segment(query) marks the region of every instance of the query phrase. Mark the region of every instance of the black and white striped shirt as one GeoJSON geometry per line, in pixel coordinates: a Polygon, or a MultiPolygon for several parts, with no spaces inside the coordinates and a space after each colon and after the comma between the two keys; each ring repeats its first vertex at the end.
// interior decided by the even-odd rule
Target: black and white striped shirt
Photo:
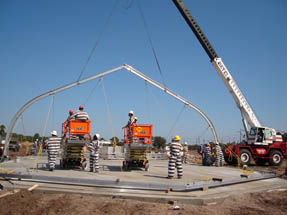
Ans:
{"type": "Polygon", "coordinates": [[[58,150],[60,150],[60,146],[61,138],[59,137],[53,136],[49,138],[47,144],[48,142],[48,152],[60,151],[58,150]]]}
{"type": "Polygon", "coordinates": [[[183,149],[182,145],[178,142],[172,142],[170,146],[170,151],[171,155],[178,156],[180,155],[180,153],[183,149]]]}
{"type": "Polygon", "coordinates": [[[89,118],[88,114],[86,114],[88,113],[80,110],[76,111],[72,116],[73,118],[81,120],[88,120],[89,118]]]}

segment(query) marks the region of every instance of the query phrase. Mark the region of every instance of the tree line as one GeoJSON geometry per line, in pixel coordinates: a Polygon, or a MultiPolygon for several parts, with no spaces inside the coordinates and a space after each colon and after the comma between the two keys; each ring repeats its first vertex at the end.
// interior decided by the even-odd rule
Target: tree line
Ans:
{"type": "MultiPolygon", "coordinates": [[[[14,133],[12,133],[12,138],[15,139],[16,139],[21,142],[26,142],[24,141],[30,142],[34,142],[37,138],[38,140],[42,139],[39,133],[35,133],[34,136],[25,135],[14,133]]],[[[155,149],[161,150],[165,148],[168,145],[166,140],[164,137],[158,136],[154,136],[152,139],[152,144],[155,149]]],[[[115,136],[110,139],[111,143],[117,142],[116,143],[116,145],[121,146],[125,145],[124,144],[124,140],[120,140],[119,138],[115,136]]],[[[0,139],[5,139],[6,135],[6,129],[5,125],[0,125],[0,139]]],[[[287,132],[283,133],[281,133],[283,140],[283,142],[287,142],[287,132]]],[[[189,150],[196,150],[199,145],[190,145],[188,146],[189,150]]],[[[44,140],[48,138],[43,136],[44,140]]],[[[103,138],[99,139],[102,140],[106,140],[103,138]]]]}

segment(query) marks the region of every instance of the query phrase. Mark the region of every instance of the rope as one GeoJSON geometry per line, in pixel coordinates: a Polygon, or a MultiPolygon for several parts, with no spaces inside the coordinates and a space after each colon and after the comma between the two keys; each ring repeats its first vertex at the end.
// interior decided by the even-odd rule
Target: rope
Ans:
{"type": "Polygon", "coordinates": [[[84,101],[84,105],[85,107],[87,103],[95,90],[99,84],[100,82],[100,78],[97,83],[92,89],[85,102],[84,101]]]}
{"type": "Polygon", "coordinates": [[[240,158],[241,157],[237,155],[234,151],[230,149],[226,146],[224,146],[224,150],[228,150],[230,152],[229,155],[228,160],[230,161],[232,160],[232,156],[234,156],[237,160],[237,168],[241,171],[246,174],[250,174],[254,172],[254,170],[253,169],[247,170],[249,169],[243,170],[245,169],[240,168],[242,162],[240,158]]]}
{"type": "Polygon", "coordinates": [[[208,127],[204,129],[202,133],[199,137],[203,137],[208,130],[209,130],[210,126],[208,124],[208,127]]]}
{"type": "Polygon", "coordinates": [[[123,0],[122,3],[123,1],[122,6],[122,7],[126,9],[130,9],[132,7],[134,0],[126,0],[126,1],[125,5],[123,0]]]}
{"type": "Polygon", "coordinates": [[[115,151],[116,142],[115,135],[115,134],[112,121],[110,110],[110,108],[107,97],[106,92],[104,85],[103,79],[101,77],[100,81],[101,80],[103,91],[105,101],[107,112],[110,125],[111,129],[112,129],[113,143],[113,150],[115,151]]]}
{"type": "Polygon", "coordinates": [[[168,123],[170,128],[172,127],[172,125],[167,115],[164,111],[157,99],[155,95],[153,94],[152,90],[150,91],[153,98],[155,102],[158,107],[158,108],[160,111],[160,112],[165,119],[166,119],[168,123]]]}
{"type": "Polygon", "coordinates": [[[152,42],[151,36],[149,31],[148,26],[145,20],[145,19],[140,3],[140,1],[137,1],[138,5],[137,3],[140,13],[144,26],[144,28],[148,37],[149,42],[152,49],[153,55],[155,59],[157,66],[159,72],[162,79],[162,82],[165,87],[166,87],[165,80],[160,66],[159,62],[154,46],[152,42]]]}
{"type": "Polygon", "coordinates": [[[54,95],[52,95],[51,100],[48,111],[46,118],[46,119],[42,133],[42,145],[41,143],[40,148],[38,152],[34,163],[34,167],[32,171],[33,173],[35,169],[38,162],[38,159],[41,153],[42,153],[42,149],[44,141],[44,136],[46,132],[47,127],[50,114],[51,110],[54,105],[54,95]]]}
{"type": "Polygon", "coordinates": [[[102,37],[109,23],[115,9],[118,3],[118,0],[116,0],[110,12],[108,17],[107,17],[105,22],[104,25],[103,29],[100,33],[99,36],[96,41],[91,51],[85,64],[84,65],[78,78],[77,81],[79,81],[83,74],[86,69],[87,66],[96,48],[101,40],[102,37]]]}
{"type": "Polygon", "coordinates": [[[174,128],[182,113],[185,108],[186,105],[184,104],[176,119],[171,128],[169,131],[168,136],[167,134],[167,139],[169,139],[170,135],[174,128]]]}
{"type": "Polygon", "coordinates": [[[151,121],[150,106],[149,98],[148,93],[148,83],[149,82],[145,81],[145,87],[146,91],[145,96],[146,94],[146,107],[149,123],[151,121]]]}
{"type": "Polygon", "coordinates": [[[54,99],[54,95],[51,97],[53,97],[52,108],[52,123],[53,129],[55,126],[55,112],[54,103],[55,103],[54,99]]]}

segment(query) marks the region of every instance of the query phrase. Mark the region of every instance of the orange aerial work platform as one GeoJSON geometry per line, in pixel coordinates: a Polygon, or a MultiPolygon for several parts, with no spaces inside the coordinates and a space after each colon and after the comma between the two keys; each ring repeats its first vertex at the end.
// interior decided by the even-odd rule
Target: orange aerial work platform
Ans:
{"type": "Polygon", "coordinates": [[[131,127],[127,126],[124,128],[124,132],[125,142],[127,145],[128,143],[135,144],[151,144],[152,142],[152,124],[133,124],[131,127]]]}
{"type": "Polygon", "coordinates": [[[63,137],[67,137],[70,141],[72,138],[73,137],[77,137],[85,136],[85,139],[90,138],[90,127],[91,121],[89,120],[81,120],[73,119],[69,119],[63,123],[62,126],[62,135],[63,137]]]}
{"type": "Polygon", "coordinates": [[[127,171],[135,167],[138,168],[144,168],[147,172],[149,168],[149,162],[147,158],[147,153],[151,150],[152,138],[152,130],[153,126],[150,124],[132,124],[134,125],[124,127],[124,132],[125,148],[126,152],[125,157],[122,168],[127,171]]]}
{"type": "Polygon", "coordinates": [[[69,119],[63,123],[62,126],[62,139],[63,137],[62,145],[63,151],[62,155],[62,159],[60,161],[60,165],[62,168],[73,167],[81,167],[82,169],[86,169],[87,167],[87,160],[85,156],[86,147],[87,146],[85,145],[91,141],[90,132],[90,127],[91,121],[89,120],[69,119]]]}

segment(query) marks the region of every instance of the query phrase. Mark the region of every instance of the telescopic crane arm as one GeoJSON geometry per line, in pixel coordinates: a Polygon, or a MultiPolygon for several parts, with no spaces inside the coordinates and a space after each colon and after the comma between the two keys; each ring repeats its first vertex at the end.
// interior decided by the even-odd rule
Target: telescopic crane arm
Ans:
{"type": "Polygon", "coordinates": [[[197,38],[209,57],[211,62],[219,75],[228,89],[235,101],[242,114],[244,127],[247,134],[248,132],[245,121],[246,119],[251,127],[261,127],[261,125],[240,89],[231,75],[225,66],[221,58],[217,54],[210,43],[197,23],[194,18],[189,11],[182,0],[172,0],[197,38]]]}

